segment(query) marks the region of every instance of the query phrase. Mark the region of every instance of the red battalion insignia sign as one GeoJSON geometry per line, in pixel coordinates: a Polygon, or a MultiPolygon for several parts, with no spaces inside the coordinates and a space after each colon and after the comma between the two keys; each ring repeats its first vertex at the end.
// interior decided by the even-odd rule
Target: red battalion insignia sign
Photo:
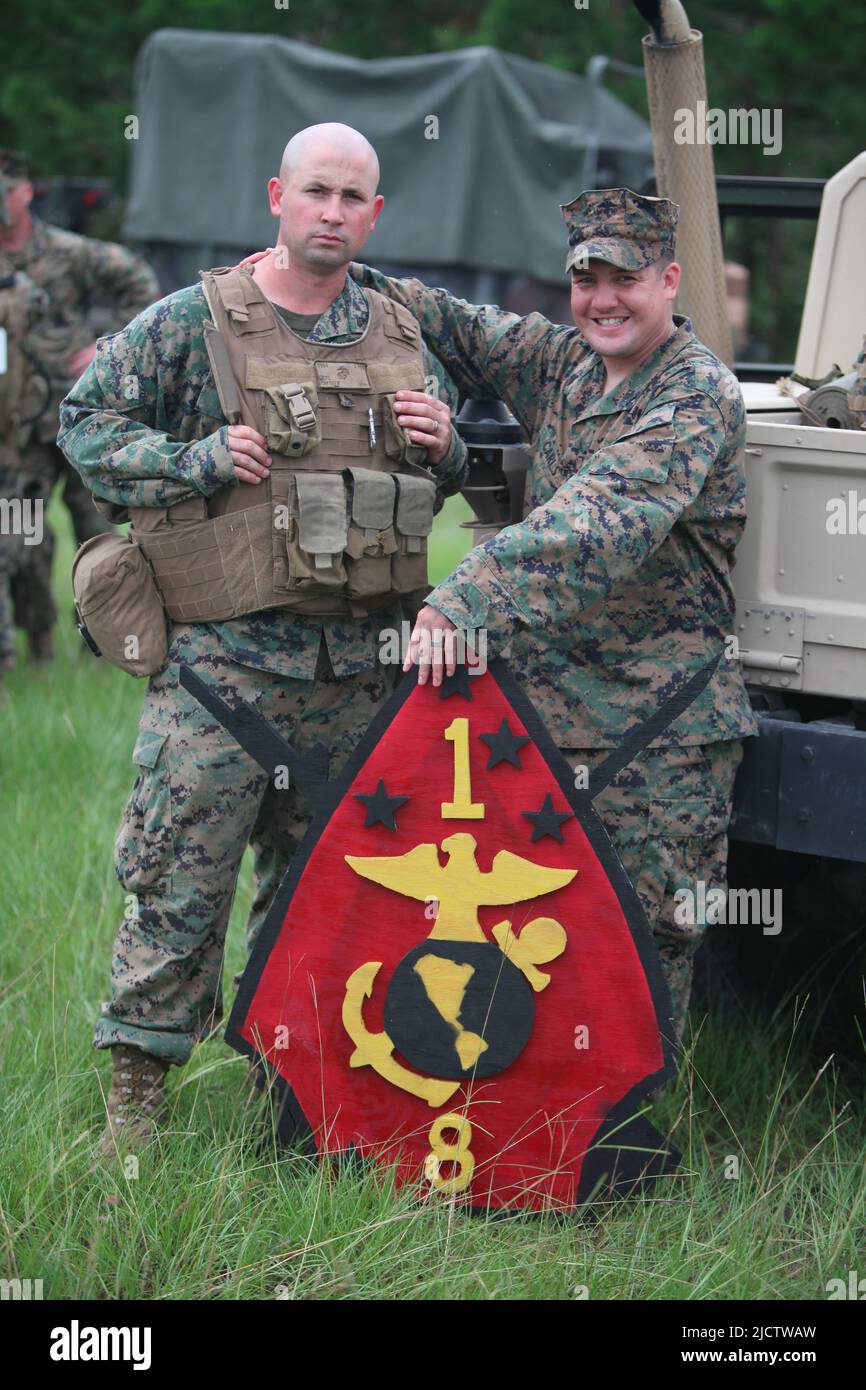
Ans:
{"type": "MultiPolygon", "coordinates": [[[[464,667],[438,690],[409,674],[374,721],[340,778],[319,788],[315,818],[270,909],[229,1021],[226,1040],[243,1053],[263,1056],[288,1087],[288,1108],[297,1129],[310,1133],[321,1156],[352,1152],[395,1172],[398,1185],[488,1209],[571,1209],[602,1187],[627,1192],[639,1179],[669,1171],[679,1159],[638,1111],[641,1100],[673,1074],[672,1047],[660,1027],[671,1011],[658,956],[639,901],[595,811],[583,790],[501,660],[477,677],[464,667]]],[[[219,705],[186,670],[181,678],[212,710],[219,705]]],[[[253,746],[225,719],[249,752],[253,746]]]]}

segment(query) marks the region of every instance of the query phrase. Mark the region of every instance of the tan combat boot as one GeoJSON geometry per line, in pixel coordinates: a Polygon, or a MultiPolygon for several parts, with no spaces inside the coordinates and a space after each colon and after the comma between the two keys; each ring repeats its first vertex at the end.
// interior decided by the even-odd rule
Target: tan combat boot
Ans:
{"type": "Polygon", "coordinates": [[[99,1152],[106,1157],[113,1157],[118,1150],[142,1149],[155,1135],[166,1108],[165,1077],[170,1064],[135,1047],[117,1044],[112,1047],[113,1061],[113,1079],[107,1102],[107,1124],[99,1144],[99,1152]]]}

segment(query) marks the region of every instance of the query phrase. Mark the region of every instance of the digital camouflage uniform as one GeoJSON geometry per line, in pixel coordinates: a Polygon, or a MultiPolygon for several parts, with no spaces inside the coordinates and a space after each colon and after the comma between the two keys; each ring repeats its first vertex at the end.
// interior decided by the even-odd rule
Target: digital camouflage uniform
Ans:
{"type": "MultiPolygon", "coordinates": [[[[0,327],[6,335],[6,368],[0,375],[0,498],[7,502],[24,502],[24,487],[18,441],[23,401],[32,367],[22,350],[24,341],[31,324],[43,307],[44,296],[27,277],[16,272],[0,248],[0,327]]],[[[15,638],[10,586],[21,568],[27,550],[24,535],[13,530],[13,517],[10,510],[2,519],[0,531],[0,675],[15,662],[15,638]]],[[[6,222],[5,190],[0,176],[0,226],[6,222]]]]}
{"type": "MultiPolygon", "coordinates": [[[[352,266],[356,278],[406,305],[463,394],[501,398],[524,426],[530,442],[525,518],[473,550],[427,600],[461,629],[486,628],[491,649],[509,658],[553,737],[571,765],[592,768],[632,725],[645,718],[722,648],[735,626],[730,564],[745,521],[745,413],[739,385],[730,371],[694,336],[689,322],[677,317],[672,335],[633,374],[605,395],[605,365],[574,327],[554,325],[537,312],[522,318],[493,306],[474,306],[415,280],[391,280],[366,267],[352,266]]],[[[673,892],[696,881],[724,887],[733,780],[742,755],[741,738],[758,730],[737,663],[723,660],[702,696],[637,759],[625,768],[595,803],[646,910],[659,946],[673,998],[677,1033],[682,1033],[700,927],[675,924],[673,892]]],[[[582,195],[565,210],[570,232],[569,268],[579,253],[637,270],[674,246],[675,205],[616,190],[582,195]]]]}
{"type": "MultiPolygon", "coordinates": [[[[120,328],[159,296],[159,284],[147,263],[123,246],[88,238],[45,223],[34,216],[32,234],[20,249],[6,253],[13,267],[28,276],[47,295],[47,310],[32,326],[26,345],[43,366],[50,377],[51,395],[36,424],[22,436],[22,464],[31,495],[43,497],[46,511],[48,501],[61,476],[65,477],[64,500],[70,511],[78,544],[108,529],[75,471],[69,468],[56,444],[59,404],[74,382],[68,365],[75,352],[93,342],[95,334],[88,317],[95,304],[107,306],[114,327],[120,328]]],[[[17,624],[33,634],[50,629],[57,617],[50,584],[55,538],[46,523],[41,545],[29,547],[26,562],[14,586],[17,624]]]]}
{"type": "MultiPolygon", "coordinates": [[[[173,625],[168,667],[149,682],[133,757],[139,774],[116,840],[116,873],[131,899],[114,948],[112,1003],[104,1005],[93,1043],[98,1047],[127,1043],[174,1063],[186,1062],[193,1044],[221,1018],[220,977],[225,934],[240,861],[248,839],[255,853],[255,898],[248,940],[254,940],[284,870],[306,827],[309,805],[298,789],[276,790],[259,767],[178,683],[178,661],[184,661],[229,701],[237,694],[249,702],[301,751],[320,741],[330,750],[332,776],[353,748],[393,685],[395,670],[377,664],[379,630],[399,626],[403,614],[396,605],[368,618],[311,619],[277,609],[216,624],[173,625]]],[[[207,496],[236,481],[224,420],[204,343],[203,324],[209,316],[202,289],[199,285],[175,293],[147,310],[122,332],[100,340],[96,359],[61,406],[61,445],[94,494],[120,506],[168,506],[200,492],[207,496]]],[[[307,336],[328,345],[354,341],[366,327],[368,310],[364,293],[349,280],[307,336]]],[[[442,497],[456,491],[464,480],[466,450],[455,434],[436,475],[442,497]]],[[[457,403],[446,377],[425,351],[426,370],[439,376],[441,398],[457,403]]]]}

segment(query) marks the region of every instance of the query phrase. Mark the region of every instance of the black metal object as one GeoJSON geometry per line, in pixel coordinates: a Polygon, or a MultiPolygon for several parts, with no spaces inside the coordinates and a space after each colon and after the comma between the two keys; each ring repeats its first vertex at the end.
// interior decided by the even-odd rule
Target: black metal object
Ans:
{"type": "MultiPolygon", "coordinates": [[[[754,176],[716,175],[716,183],[718,207],[721,220],[730,215],[816,220],[819,213],[824,190],[827,180],[818,178],[799,178],[783,176],[754,176]]],[[[640,191],[651,196],[657,193],[656,178],[650,177],[640,191]]]]}
{"type": "Polygon", "coordinates": [[[718,205],[721,219],[731,215],[773,217],[778,218],[816,220],[819,213],[826,180],[818,178],[803,178],[771,176],[741,176],[719,175],[716,179],[718,205]]]}
{"type": "Polygon", "coordinates": [[[738,381],[755,382],[775,381],[778,377],[791,375],[794,370],[794,364],[790,362],[771,362],[737,362],[735,368],[738,381]]]}
{"type": "Polygon", "coordinates": [[[526,437],[523,429],[502,402],[491,398],[466,400],[454,423],[462,439],[470,446],[503,448],[523,443],[526,437]]]}
{"type": "Polygon", "coordinates": [[[523,443],[526,437],[522,427],[502,402],[489,398],[466,401],[454,422],[455,428],[468,447],[469,482],[461,491],[475,513],[475,520],[461,525],[471,527],[479,524],[504,526],[522,520],[526,459],[521,457],[518,468],[510,467],[503,451],[523,443]]]}
{"type": "Polygon", "coordinates": [[[798,722],[792,710],[791,719],[759,717],[759,737],[746,740],[744,756],[735,784],[730,838],[803,854],[818,855],[850,862],[866,863],[866,731],[830,721],[798,722]]]}

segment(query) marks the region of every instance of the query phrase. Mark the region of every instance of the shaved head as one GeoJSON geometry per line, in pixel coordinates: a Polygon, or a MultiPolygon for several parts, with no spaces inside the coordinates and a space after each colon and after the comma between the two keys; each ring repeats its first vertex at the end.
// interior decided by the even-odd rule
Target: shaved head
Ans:
{"type": "Polygon", "coordinates": [[[370,143],[360,132],[342,123],[328,122],[307,127],[293,136],[284,149],[280,169],[280,180],[287,181],[303,172],[308,165],[328,156],[351,162],[359,171],[363,168],[372,183],[371,194],[375,194],[379,180],[379,162],[375,151],[370,143]]]}

